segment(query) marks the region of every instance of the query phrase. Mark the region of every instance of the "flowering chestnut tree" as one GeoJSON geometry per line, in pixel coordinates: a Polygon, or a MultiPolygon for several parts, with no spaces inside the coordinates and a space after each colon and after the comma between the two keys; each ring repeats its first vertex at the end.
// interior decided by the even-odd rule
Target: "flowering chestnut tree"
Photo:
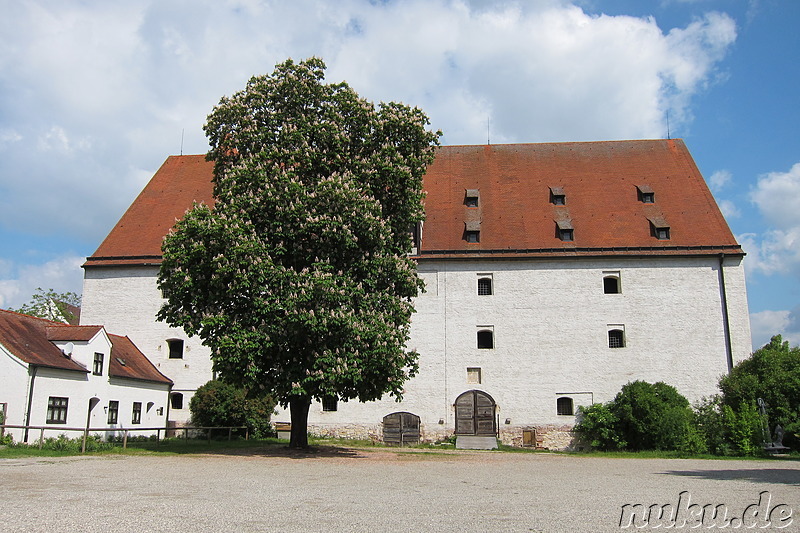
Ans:
{"type": "Polygon", "coordinates": [[[166,299],[158,318],[201,338],[211,351],[215,372],[224,380],[249,389],[270,392],[281,404],[290,406],[292,425],[290,447],[307,447],[307,417],[311,400],[331,399],[373,401],[388,393],[400,400],[404,381],[416,374],[418,354],[407,349],[413,299],[423,287],[409,256],[412,242],[409,230],[424,218],[422,176],[433,158],[440,133],[427,130],[428,118],[421,110],[392,102],[376,106],[362,98],[345,83],[325,84],[323,60],[313,58],[297,63],[290,60],[276,66],[274,73],[250,79],[243,91],[221,99],[208,118],[204,128],[212,146],[207,157],[214,162],[214,205],[195,205],[165,238],[158,284],[166,299]]]}

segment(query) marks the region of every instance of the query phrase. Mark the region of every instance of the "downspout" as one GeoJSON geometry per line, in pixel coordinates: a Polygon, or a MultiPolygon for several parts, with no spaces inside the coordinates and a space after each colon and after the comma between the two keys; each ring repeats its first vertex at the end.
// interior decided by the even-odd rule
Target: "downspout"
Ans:
{"type": "Polygon", "coordinates": [[[38,370],[38,366],[34,365],[29,365],[30,373],[30,378],[28,394],[28,403],[26,413],[25,422],[25,426],[23,441],[27,443],[29,434],[29,428],[31,417],[32,407],[32,403],[34,388],[34,381],[38,370]]]}
{"type": "Polygon", "coordinates": [[[733,368],[733,359],[731,343],[731,337],[727,298],[727,293],[724,272],[724,253],[719,253],[719,281],[721,294],[722,312],[723,323],[725,339],[728,373],[730,373],[733,368]]]}

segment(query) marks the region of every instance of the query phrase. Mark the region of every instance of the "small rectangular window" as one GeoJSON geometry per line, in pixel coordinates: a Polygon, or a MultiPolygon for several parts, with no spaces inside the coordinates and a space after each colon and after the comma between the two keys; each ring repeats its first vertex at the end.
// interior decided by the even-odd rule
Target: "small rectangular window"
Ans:
{"type": "Polygon", "coordinates": [[[573,399],[569,397],[561,397],[557,399],[557,414],[562,416],[567,415],[574,415],[574,406],[573,399]]]}
{"type": "Polygon", "coordinates": [[[660,240],[670,240],[670,226],[663,216],[653,216],[648,218],[650,223],[652,236],[660,240]]]}
{"type": "Polygon", "coordinates": [[[338,401],[336,397],[331,396],[327,396],[322,399],[322,407],[323,411],[338,411],[338,401]]]}
{"type": "Polygon", "coordinates": [[[470,367],[466,369],[467,373],[467,384],[481,384],[482,382],[481,372],[481,368],[477,367],[470,367]]]}
{"type": "Polygon", "coordinates": [[[169,359],[182,359],[184,350],[184,341],[179,339],[171,339],[167,341],[169,349],[169,359]]]}
{"type": "Polygon", "coordinates": [[[104,354],[100,353],[94,353],[93,371],[93,375],[102,375],[104,359],[104,354]]]}
{"type": "Polygon", "coordinates": [[[120,401],[110,400],[108,406],[108,413],[107,424],[118,424],[119,402],[120,401]]]}
{"type": "Polygon", "coordinates": [[[667,227],[663,228],[656,228],[656,235],[657,239],[662,240],[669,240],[670,238],[670,229],[667,227]]]}
{"type": "Polygon", "coordinates": [[[477,332],[477,349],[494,349],[493,331],[489,329],[482,329],[477,332]]]}
{"type": "Polygon", "coordinates": [[[561,219],[556,221],[556,236],[561,240],[567,242],[572,242],[574,239],[574,231],[571,219],[561,219]]]}
{"type": "Polygon", "coordinates": [[[171,393],[170,399],[170,403],[171,409],[178,410],[183,409],[183,393],[171,393]]]}
{"type": "Polygon", "coordinates": [[[625,342],[624,331],[621,329],[610,329],[608,332],[608,344],[609,348],[621,348],[625,347],[625,342]]]}
{"type": "Polygon", "coordinates": [[[47,410],[46,423],[51,424],[66,424],[67,420],[68,398],[64,397],[49,397],[47,410]]]}
{"type": "Polygon", "coordinates": [[[603,272],[603,288],[605,294],[617,294],[621,293],[621,277],[619,272],[603,272]]]}
{"type": "Polygon", "coordinates": [[[466,189],[465,194],[465,200],[464,202],[466,207],[472,207],[476,208],[479,207],[479,189],[466,189]]]}
{"type": "Polygon", "coordinates": [[[479,243],[480,241],[480,232],[478,231],[466,231],[465,234],[465,238],[468,243],[479,243]]]}
{"type": "Polygon", "coordinates": [[[142,403],[140,402],[133,402],[132,415],[131,424],[141,424],[142,403]]]}
{"type": "Polygon", "coordinates": [[[478,284],[477,291],[478,295],[493,295],[492,282],[492,277],[482,277],[478,279],[478,284]]]}

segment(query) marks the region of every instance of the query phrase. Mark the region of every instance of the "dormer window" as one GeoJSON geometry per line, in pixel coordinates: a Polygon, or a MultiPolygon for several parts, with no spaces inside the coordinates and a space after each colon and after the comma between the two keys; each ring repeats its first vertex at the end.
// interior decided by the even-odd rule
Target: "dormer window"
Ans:
{"type": "Polygon", "coordinates": [[[480,221],[471,221],[465,223],[465,230],[464,237],[467,243],[480,243],[480,221]]]}
{"type": "Polygon", "coordinates": [[[471,207],[475,208],[479,207],[479,189],[467,189],[465,196],[465,203],[464,201],[466,207],[471,207]]]}
{"type": "Polygon", "coordinates": [[[660,240],[670,240],[670,227],[666,220],[662,217],[658,216],[648,218],[651,226],[651,235],[660,240]]]}
{"type": "Polygon", "coordinates": [[[566,205],[566,196],[563,187],[550,187],[550,202],[554,205],[566,205]]]}
{"type": "Polygon", "coordinates": [[[566,242],[570,242],[574,241],[574,229],[572,225],[571,220],[565,219],[556,221],[556,227],[557,237],[562,241],[566,242]]]}
{"type": "Polygon", "coordinates": [[[655,202],[653,189],[647,185],[638,185],[637,188],[639,201],[643,203],[647,203],[651,204],[655,202]]]}

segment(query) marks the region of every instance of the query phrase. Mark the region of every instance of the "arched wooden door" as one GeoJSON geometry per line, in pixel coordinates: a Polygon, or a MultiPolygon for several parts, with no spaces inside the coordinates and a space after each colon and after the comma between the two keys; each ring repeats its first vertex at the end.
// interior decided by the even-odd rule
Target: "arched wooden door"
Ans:
{"type": "Polygon", "coordinates": [[[411,413],[405,412],[397,412],[387,415],[383,419],[383,442],[389,444],[415,444],[420,442],[420,417],[411,413]]]}
{"type": "Polygon", "coordinates": [[[462,394],[457,398],[455,403],[456,411],[456,422],[455,435],[461,435],[496,436],[495,403],[491,396],[479,390],[471,390],[462,394]]]}

